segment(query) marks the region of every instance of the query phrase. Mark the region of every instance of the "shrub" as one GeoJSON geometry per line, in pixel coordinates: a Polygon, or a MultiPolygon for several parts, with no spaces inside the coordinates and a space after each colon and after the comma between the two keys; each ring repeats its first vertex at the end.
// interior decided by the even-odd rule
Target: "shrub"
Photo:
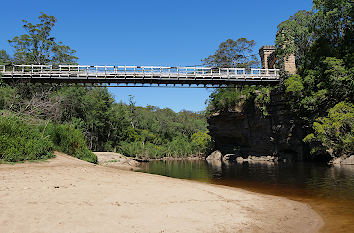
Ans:
{"type": "MultiPolygon", "coordinates": [[[[351,103],[345,102],[341,102],[330,109],[327,117],[323,117],[317,118],[317,122],[314,122],[313,127],[314,133],[307,135],[304,141],[307,142],[319,142],[324,149],[331,154],[332,157],[337,157],[341,156],[350,155],[354,152],[354,105],[351,103]]],[[[315,152],[322,148],[314,148],[313,152],[315,152]]]]}
{"type": "Polygon", "coordinates": [[[50,136],[50,138],[54,144],[56,150],[66,153],[70,155],[79,159],[87,161],[93,163],[97,163],[97,156],[90,151],[87,147],[84,137],[80,130],[76,129],[71,125],[65,124],[55,124],[51,123],[45,126],[42,126],[46,134],[50,136]]]}
{"type": "Polygon", "coordinates": [[[6,116],[0,116],[0,161],[12,162],[16,162],[28,160],[47,159],[55,156],[52,153],[53,148],[53,144],[50,139],[41,132],[39,127],[26,122],[20,118],[14,115],[10,115],[6,116]]]}

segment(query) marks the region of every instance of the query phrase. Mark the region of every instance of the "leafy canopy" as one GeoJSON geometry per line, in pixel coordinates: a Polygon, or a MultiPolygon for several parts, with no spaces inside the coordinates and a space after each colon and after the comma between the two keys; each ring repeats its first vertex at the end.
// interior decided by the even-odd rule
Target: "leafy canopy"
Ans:
{"type": "MultiPolygon", "coordinates": [[[[315,141],[320,143],[320,147],[324,148],[333,157],[345,156],[349,156],[354,150],[354,104],[345,102],[340,102],[333,107],[329,111],[328,116],[324,117],[317,118],[313,125],[314,133],[309,134],[304,140],[306,142],[311,142],[315,141]]],[[[314,152],[322,148],[315,147],[313,151],[314,152]]]]}
{"type": "Polygon", "coordinates": [[[234,68],[249,68],[257,66],[258,62],[256,54],[253,53],[253,49],[255,45],[255,40],[248,40],[245,38],[240,38],[235,41],[231,39],[225,41],[220,44],[218,50],[212,55],[202,60],[203,64],[209,66],[214,67],[229,68],[233,67],[234,68]]]}
{"type": "Polygon", "coordinates": [[[55,38],[51,34],[52,30],[56,23],[56,19],[54,16],[50,16],[42,13],[38,18],[41,23],[33,24],[25,20],[23,20],[24,25],[23,26],[27,33],[19,36],[15,36],[12,40],[9,40],[10,45],[15,49],[14,60],[15,64],[42,64],[40,65],[49,64],[75,64],[78,58],[74,55],[76,51],[71,49],[69,46],[65,45],[61,42],[57,42],[55,38]]]}

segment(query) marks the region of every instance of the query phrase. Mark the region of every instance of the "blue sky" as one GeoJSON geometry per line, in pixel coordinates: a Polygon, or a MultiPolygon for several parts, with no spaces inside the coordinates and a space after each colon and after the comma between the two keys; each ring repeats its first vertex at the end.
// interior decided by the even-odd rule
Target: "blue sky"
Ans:
{"type": "MultiPolygon", "coordinates": [[[[258,48],[263,45],[274,44],[276,29],[277,25],[288,18],[299,10],[309,10],[312,5],[312,0],[267,0],[250,0],[246,1],[232,0],[193,0],[167,1],[158,0],[140,1],[136,0],[124,1],[115,0],[88,1],[62,0],[58,1],[26,0],[2,1],[0,17],[1,28],[0,39],[0,49],[6,49],[10,54],[14,52],[9,46],[7,40],[24,33],[21,20],[25,19],[31,22],[36,22],[40,12],[44,12],[57,18],[57,23],[54,29],[54,36],[77,51],[79,59],[79,64],[88,65],[155,65],[170,66],[201,65],[200,60],[213,53],[220,43],[230,38],[235,39],[242,37],[255,40],[258,48]]],[[[137,104],[142,106],[153,105],[163,108],[168,107],[176,111],[184,109],[198,111],[205,109],[205,101],[211,93],[211,89],[181,88],[109,88],[117,101],[128,102],[129,95],[133,95],[137,104]]]]}

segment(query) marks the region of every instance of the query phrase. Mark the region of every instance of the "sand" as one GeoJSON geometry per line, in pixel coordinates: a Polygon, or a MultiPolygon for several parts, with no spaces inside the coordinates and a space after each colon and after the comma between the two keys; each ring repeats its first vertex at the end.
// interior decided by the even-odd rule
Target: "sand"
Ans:
{"type": "Polygon", "coordinates": [[[60,153],[56,153],[57,157],[46,162],[9,165],[0,165],[0,232],[177,232],[317,232],[323,224],[322,218],[307,205],[279,197],[254,193],[238,189],[129,171],[125,171],[84,162],[60,153]]]}

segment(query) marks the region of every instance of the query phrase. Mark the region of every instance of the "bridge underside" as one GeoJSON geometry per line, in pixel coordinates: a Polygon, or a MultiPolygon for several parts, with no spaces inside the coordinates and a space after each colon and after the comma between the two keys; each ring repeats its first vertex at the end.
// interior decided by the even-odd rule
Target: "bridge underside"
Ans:
{"type": "Polygon", "coordinates": [[[277,84],[279,80],[268,80],[270,79],[256,77],[252,79],[246,78],[232,78],[228,79],[217,77],[213,78],[197,77],[188,77],[184,78],[178,77],[161,78],[160,76],[154,76],[137,78],[136,76],[112,77],[67,77],[58,77],[24,76],[18,77],[14,76],[10,77],[4,76],[3,75],[2,80],[7,83],[12,82],[50,83],[76,83],[99,84],[105,84],[126,85],[130,85],[139,84],[140,86],[145,85],[161,85],[178,86],[183,85],[210,86],[226,86],[249,85],[268,85],[277,84]]]}

